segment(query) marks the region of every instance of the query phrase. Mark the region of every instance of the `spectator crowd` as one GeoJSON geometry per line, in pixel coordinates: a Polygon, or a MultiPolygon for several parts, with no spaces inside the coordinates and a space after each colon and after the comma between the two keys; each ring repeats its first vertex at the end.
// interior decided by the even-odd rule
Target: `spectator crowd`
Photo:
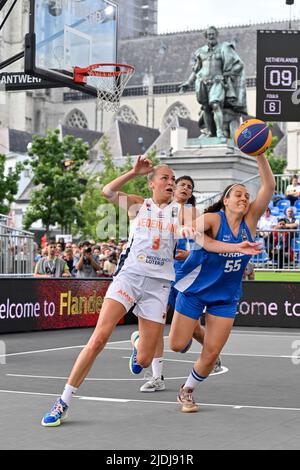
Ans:
{"type": "Polygon", "coordinates": [[[108,242],[102,243],[97,243],[93,240],[87,240],[79,243],[65,242],[61,238],[58,243],[52,238],[41,251],[41,253],[37,252],[35,258],[35,277],[65,277],[88,278],[107,276],[111,277],[115,273],[120,255],[126,246],[126,240],[121,240],[118,244],[113,237],[108,242]]]}
{"type": "Polygon", "coordinates": [[[280,269],[290,266],[295,263],[299,264],[300,238],[300,186],[297,175],[293,175],[290,184],[286,187],[285,194],[280,195],[276,194],[258,223],[258,237],[263,242],[264,254],[260,261],[266,261],[270,260],[274,266],[280,269]]]}
{"type": "MultiPolygon", "coordinates": [[[[260,262],[270,262],[276,267],[280,269],[285,267],[296,261],[300,266],[300,185],[297,176],[293,176],[290,183],[286,188],[285,194],[276,195],[257,224],[257,238],[262,242],[263,250],[262,256],[252,260],[245,271],[244,279],[254,279],[254,265],[260,262]]],[[[57,243],[53,238],[47,244],[41,251],[36,253],[35,260],[35,277],[65,277],[88,278],[107,276],[111,277],[115,273],[120,255],[125,250],[127,241],[122,239],[118,243],[113,237],[107,242],[97,243],[93,240],[87,240],[78,243],[66,242],[61,237],[57,243]]]]}

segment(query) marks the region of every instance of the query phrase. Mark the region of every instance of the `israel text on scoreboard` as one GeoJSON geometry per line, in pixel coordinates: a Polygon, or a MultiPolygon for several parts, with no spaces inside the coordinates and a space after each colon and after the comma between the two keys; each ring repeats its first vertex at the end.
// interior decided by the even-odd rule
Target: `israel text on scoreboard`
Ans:
{"type": "Polygon", "coordinates": [[[256,113],[257,117],[266,121],[300,121],[300,31],[296,30],[261,30],[257,32],[257,90],[256,113]]]}

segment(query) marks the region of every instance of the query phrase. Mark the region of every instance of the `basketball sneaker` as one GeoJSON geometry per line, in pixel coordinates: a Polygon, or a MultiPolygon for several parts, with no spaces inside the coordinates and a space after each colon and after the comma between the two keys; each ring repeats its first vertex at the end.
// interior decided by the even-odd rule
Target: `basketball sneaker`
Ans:
{"type": "Polygon", "coordinates": [[[137,341],[139,338],[139,333],[140,332],[136,331],[132,333],[131,338],[131,343],[133,347],[133,349],[129,362],[129,368],[131,373],[135,375],[140,373],[143,369],[136,361],[137,350],[136,345],[137,341]]]}
{"type": "Polygon", "coordinates": [[[219,356],[216,362],[212,371],[212,373],[217,373],[221,371],[222,369],[222,365],[220,356],[219,356]]]}
{"type": "Polygon", "coordinates": [[[181,353],[186,353],[191,347],[193,340],[192,338],[188,343],[180,352],[181,353]]]}
{"type": "Polygon", "coordinates": [[[160,377],[152,377],[140,387],[140,391],[143,392],[149,392],[162,391],[166,389],[165,384],[164,377],[162,376],[160,377]]]}
{"type": "Polygon", "coordinates": [[[185,413],[197,412],[199,409],[199,407],[195,402],[193,398],[193,388],[192,388],[181,386],[180,389],[179,394],[177,397],[177,402],[182,405],[181,406],[181,411],[185,413]]]}
{"type": "Polygon", "coordinates": [[[59,426],[61,423],[67,419],[67,413],[68,407],[61,398],[59,398],[54,405],[49,413],[45,414],[41,422],[42,426],[51,427],[59,426]]]}

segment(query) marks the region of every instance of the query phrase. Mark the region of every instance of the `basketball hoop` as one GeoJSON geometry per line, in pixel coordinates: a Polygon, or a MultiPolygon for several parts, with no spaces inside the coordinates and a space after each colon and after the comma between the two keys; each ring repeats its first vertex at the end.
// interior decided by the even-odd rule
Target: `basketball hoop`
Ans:
{"type": "Polygon", "coordinates": [[[89,78],[89,85],[94,86],[97,90],[97,97],[96,104],[98,109],[109,111],[115,113],[118,111],[120,104],[120,99],[125,88],[135,69],[132,65],[124,64],[105,63],[103,64],[93,64],[85,68],[75,67],[74,70],[74,81],[77,83],[87,83],[87,78],[89,78]]]}

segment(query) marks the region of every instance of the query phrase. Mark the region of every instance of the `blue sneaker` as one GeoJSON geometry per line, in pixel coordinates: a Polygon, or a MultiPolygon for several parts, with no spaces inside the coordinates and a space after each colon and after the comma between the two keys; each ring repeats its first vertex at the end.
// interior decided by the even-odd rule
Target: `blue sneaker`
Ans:
{"type": "Polygon", "coordinates": [[[135,375],[140,373],[143,369],[140,365],[136,363],[137,348],[135,347],[135,343],[139,337],[139,333],[140,332],[136,331],[132,333],[131,338],[131,343],[133,347],[133,349],[129,362],[129,368],[131,373],[135,375]]]}
{"type": "Polygon", "coordinates": [[[186,353],[191,347],[193,340],[192,338],[188,343],[180,352],[181,353],[186,353]]]}
{"type": "Polygon", "coordinates": [[[50,412],[46,414],[43,418],[41,422],[42,426],[50,427],[54,427],[58,426],[64,421],[67,419],[67,413],[68,407],[61,398],[59,398],[54,405],[50,412]]]}

